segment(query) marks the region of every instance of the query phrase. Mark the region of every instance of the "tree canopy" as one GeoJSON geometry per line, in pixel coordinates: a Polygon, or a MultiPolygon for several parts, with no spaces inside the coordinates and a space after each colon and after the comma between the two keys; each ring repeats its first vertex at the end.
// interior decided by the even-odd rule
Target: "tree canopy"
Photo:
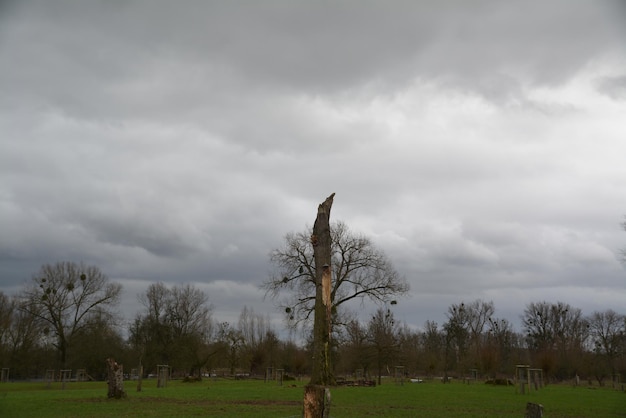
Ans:
{"type": "MultiPolygon", "coordinates": [[[[409,289],[408,282],[397,272],[384,252],[376,247],[368,237],[352,232],[345,223],[338,221],[331,224],[331,257],[332,271],[331,298],[334,320],[338,322],[339,308],[349,301],[366,299],[381,303],[392,302],[395,297],[406,294],[409,289]]],[[[262,284],[267,294],[277,300],[279,307],[283,309],[290,324],[297,325],[310,320],[314,309],[316,286],[315,288],[316,270],[313,247],[315,243],[311,227],[304,231],[286,234],[282,247],[272,251],[270,255],[271,261],[277,269],[277,274],[271,276],[262,284]]]]}
{"type": "Polygon", "coordinates": [[[111,308],[118,303],[122,286],[117,283],[111,283],[107,277],[95,266],[88,266],[71,262],[59,262],[52,265],[47,264],[42,267],[39,273],[34,276],[31,283],[26,286],[21,296],[21,309],[38,320],[43,328],[45,334],[52,336],[52,343],[57,349],[59,353],[61,364],[65,364],[68,349],[74,336],[83,331],[89,324],[94,315],[101,317],[105,315],[112,318],[113,314],[111,308]]]}
{"type": "Polygon", "coordinates": [[[130,340],[133,346],[140,354],[146,366],[153,367],[158,364],[167,364],[175,362],[190,373],[197,372],[204,366],[212,355],[212,351],[207,349],[207,343],[210,339],[213,332],[214,322],[212,318],[213,307],[209,302],[208,296],[204,292],[190,284],[177,285],[169,289],[163,282],[150,284],[144,294],[138,295],[138,299],[145,309],[138,314],[129,330],[130,340]]]}

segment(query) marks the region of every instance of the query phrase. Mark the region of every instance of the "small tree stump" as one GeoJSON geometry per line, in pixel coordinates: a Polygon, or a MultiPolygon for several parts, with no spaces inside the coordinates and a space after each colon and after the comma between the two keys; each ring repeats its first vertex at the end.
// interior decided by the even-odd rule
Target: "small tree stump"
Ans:
{"type": "Polygon", "coordinates": [[[112,398],[119,399],[127,396],[126,395],[123,385],[123,365],[121,365],[116,362],[111,358],[107,358],[108,380],[108,398],[112,398]]]}
{"type": "Polygon", "coordinates": [[[542,418],[543,416],[543,405],[539,404],[528,402],[526,406],[526,409],[525,418],[542,418]]]}

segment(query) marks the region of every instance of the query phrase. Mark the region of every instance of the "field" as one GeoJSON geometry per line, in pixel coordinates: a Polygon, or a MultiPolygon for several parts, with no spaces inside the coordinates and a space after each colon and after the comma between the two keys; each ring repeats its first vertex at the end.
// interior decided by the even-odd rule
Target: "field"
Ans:
{"type": "MultiPolygon", "coordinates": [[[[136,382],[126,382],[127,398],[119,400],[106,399],[107,387],[105,382],[67,383],[63,390],[60,383],[53,383],[49,389],[45,383],[0,383],[0,417],[24,418],[73,417],[192,417],[196,416],[288,418],[300,416],[304,382],[285,382],[281,387],[275,382],[248,380],[207,379],[201,382],[187,383],[171,380],[165,388],[156,388],[156,380],[144,380],[142,392],[136,392],[136,382]]],[[[460,383],[444,384],[437,382],[395,384],[391,380],[376,387],[338,387],[331,390],[332,396],[331,417],[523,417],[527,401],[543,404],[545,418],[566,417],[626,417],[626,393],[612,389],[577,387],[566,385],[552,385],[526,395],[516,394],[514,387],[496,387],[475,382],[469,385],[460,383]]]]}

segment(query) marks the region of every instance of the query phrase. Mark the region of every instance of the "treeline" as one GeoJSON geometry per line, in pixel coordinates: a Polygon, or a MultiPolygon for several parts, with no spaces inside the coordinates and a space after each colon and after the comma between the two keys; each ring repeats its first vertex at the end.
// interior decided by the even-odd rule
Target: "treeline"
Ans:
{"type": "MultiPolygon", "coordinates": [[[[299,344],[281,339],[267,317],[243,307],[237,323],[221,322],[214,317],[208,295],[191,285],[166,286],[162,283],[152,284],[139,298],[142,309],[130,322],[116,311],[122,286],[112,283],[95,267],[72,263],[59,263],[45,266],[19,293],[9,296],[0,292],[0,360],[2,368],[8,368],[12,379],[44,378],[47,370],[86,369],[88,376],[104,380],[106,371],[105,359],[111,357],[124,365],[127,373],[141,365],[145,375],[156,373],[157,365],[169,365],[175,376],[201,376],[211,373],[233,376],[241,374],[263,376],[268,368],[282,369],[292,377],[309,373],[311,343],[299,344]]],[[[468,376],[473,369],[481,376],[512,376],[516,364],[528,364],[544,370],[545,376],[555,379],[565,379],[577,375],[603,384],[617,375],[626,376],[626,316],[609,310],[584,316],[581,310],[562,302],[532,302],[521,314],[521,332],[516,332],[509,321],[496,317],[494,303],[476,300],[451,305],[446,311],[446,323],[425,322],[422,330],[415,330],[396,320],[391,307],[377,310],[367,322],[338,320],[333,332],[333,362],[336,376],[351,376],[357,371],[372,378],[399,373],[409,376],[468,376]]]]}
{"type": "Polygon", "coordinates": [[[626,376],[626,316],[609,310],[584,316],[581,310],[562,302],[550,303],[545,301],[529,303],[521,315],[521,332],[516,332],[508,320],[495,317],[495,303],[476,300],[468,303],[451,304],[446,313],[447,321],[441,325],[427,319],[421,331],[412,330],[405,324],[397,324],[391,309],[379,309],[365,325],[353,320],[342,330],[338,343],[338,369],[347,371],[358,369],[369,370],[380,378],[381,374],[394,375],[397,371],[395,366],[399,366],[410,375],[429,377],[469,377],[474,370],[477,375],[485,377],[512,377],[517,364],[525,364],[542,369],[548,379],[563,380],[577,376],[603,384],[621,375],[621,382],[626,376]]]}

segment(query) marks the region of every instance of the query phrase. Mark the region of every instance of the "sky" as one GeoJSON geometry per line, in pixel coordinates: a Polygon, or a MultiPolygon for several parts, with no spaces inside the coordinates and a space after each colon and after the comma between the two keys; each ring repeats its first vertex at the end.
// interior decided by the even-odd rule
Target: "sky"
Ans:
{"type": "MultiPolygon", "coordinates": [[[[217,320],[235,323],[244,305],[269,318],[280,331],[282,314],[259,286],[274,271],[268,253],[282,244],[286,233],[302,231],[314,222],[319,202],[336,192],[331,217],[372,238],[412,288],[393,308],[397,318],[418,330],[427,319],[443,324],[448,306],[477,299],[494,302],[497,317],[506,318],[519,328],[522,311],[529,302],[566,302],[588,314],[609,309],[626,314],[626,273],[620,252],[626,248],[626,233],[621,225],[626,214],[626,7],[618,0],[334,1],[24,1],[0,1],[0,291],[14,295],[46,264],[67,261],[95,265],[112,280],[124,285],[120,311],[129,320],[143,308],[136,299],[151,283],[192,284],[208,294],[217,320]]],[[[364,318],[378,307],[366,303],[361,310],[364,318]]]]}

